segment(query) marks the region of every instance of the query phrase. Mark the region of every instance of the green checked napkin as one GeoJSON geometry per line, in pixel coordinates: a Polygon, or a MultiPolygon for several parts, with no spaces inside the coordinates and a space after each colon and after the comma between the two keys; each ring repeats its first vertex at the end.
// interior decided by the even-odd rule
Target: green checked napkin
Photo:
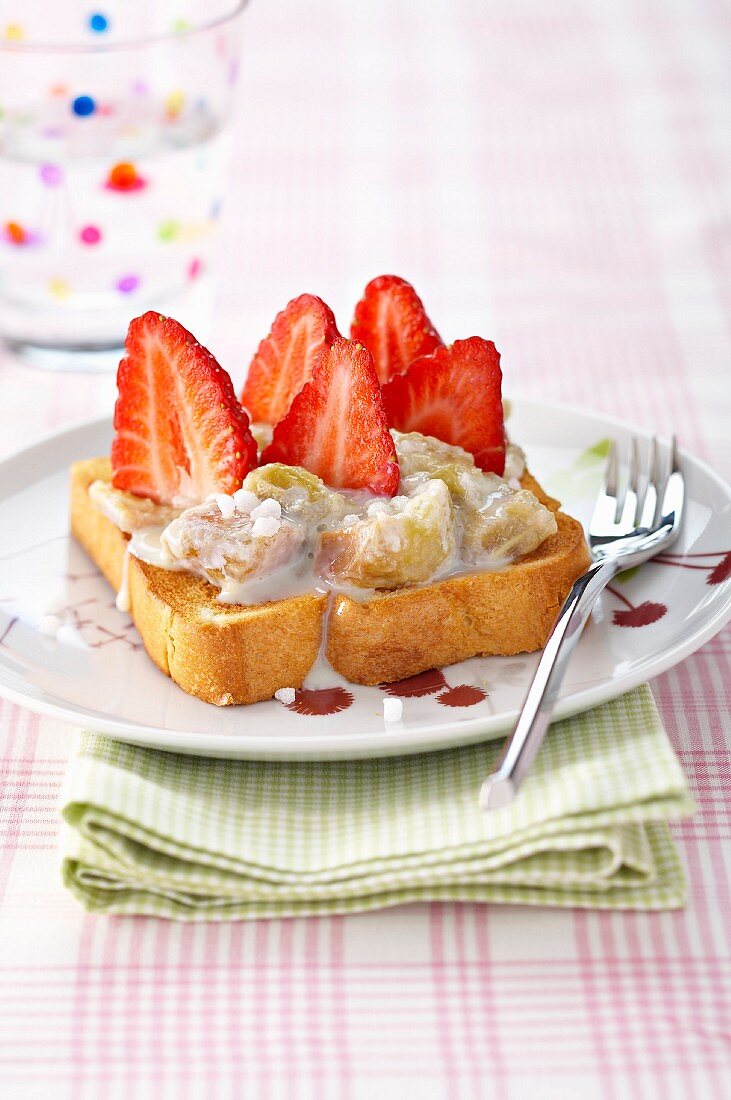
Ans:
{"type": "Polygon", "coordinates": [[[514,805],[484,815],[477,806],[481,780],[492,770],[502,746],[494,742],[416,756],[335,763],[271,763],[203,759],[130,746],[93,733],[82,733],[64,797],[63,878],[88,910],[114,914],[146,914],[197,921],[351,912],[431,899],[603,908],[662,909],[684,904],[685,880],[666,822],[692,813],[693,805],[647,686],[592,711],[554,725],[514,805]]]}

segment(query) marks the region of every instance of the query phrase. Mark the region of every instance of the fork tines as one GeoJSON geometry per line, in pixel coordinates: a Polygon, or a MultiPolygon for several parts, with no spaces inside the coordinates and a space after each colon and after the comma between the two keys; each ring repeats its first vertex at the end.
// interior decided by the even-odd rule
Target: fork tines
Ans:
{"type": "Polygon", "coordinates": [[[663,500],[671,474],[680,472],[680,463],[676,437],[672,435],[668,448],[661,448],[655,435],[649,440],[646,447],[633,436],[624,450],[626,462],[620,461],[620,450],[616,442],[612,441],[608,455],[604,487],[596,508],[604,519],[623,530],[652,528],[659,520],[663,500]],[[626,477],[622,476],[625,467],[627,471],[626,477]]]}

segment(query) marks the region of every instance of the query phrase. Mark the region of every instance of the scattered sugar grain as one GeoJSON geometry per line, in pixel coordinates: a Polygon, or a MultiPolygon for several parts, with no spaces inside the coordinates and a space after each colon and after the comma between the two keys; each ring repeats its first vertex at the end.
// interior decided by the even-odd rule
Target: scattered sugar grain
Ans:
{"type": "Polygon", "coordinates": [[[295,701],[296,692],[294,688],[290,687],[286,687],[277,690],[274,696],[278,701],[284,705],[289,705],[295,701]]]}
{"type": "Polygon", "coordinates": [[[223,518],[229,518],[234,512],[236,508],[236,504],[234,499],[232,496],[225,494],[216,494],[214,498],[223,518]]]}
{"type": "Polygon", "coordinates": [[[260,516],[255,519],[252,529],[252,536],[255,538],[269,537],[275,535],[281,527],[281,522],[277,519],[271,516],[260,516]]]}
{"type": "Polygon", "coordinates": [[[47,637],[56,638],[61,625],[61,621],[58,616],[51,614],[44,614],[41,619],[38,627],[39,633],[47,637]]]}
{"type": "Polygon", "coordinates": [[[399,698],[387,697],[383,699],[383,714],[385,722],[396,722],[401,720],[403,712],[403,701],[399,698]]]}
{"type": "Polygon", "coordinates": [[[76,628],[70,623],[62,623],[59,627],[56,636],[57,641],[64,645],[80,648],[80,635],[76,628]]]}
{"type": "Polygon", "coordinates": [[[256,494],[248,490],[242,488],[234,492],[233,499],[236,510],[242,513],[250,513],[259,503],[259,499],[256,494]]]}
{"type": "Polygon", "coordinates": [[[272,498],[267,498],[251,510],[251,518],[256,521],[257,519],[266,518],[280,519],[282,510],[279,501],[272,498]]]}
{"type": "Polygon", "coordinates": [[[44,614],[54,616],[65,609],[68,605],[69,599],[65,592],[59,590],[50,594],[46,600],[43,608],[44,614]]]}

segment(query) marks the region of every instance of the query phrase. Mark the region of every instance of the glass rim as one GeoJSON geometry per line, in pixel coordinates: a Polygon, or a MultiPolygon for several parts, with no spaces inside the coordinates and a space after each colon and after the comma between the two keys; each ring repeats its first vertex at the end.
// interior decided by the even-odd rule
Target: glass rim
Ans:
{"type": "Polygon", "coordinates": [[[234,0],[230,10],[206,22],[193,26],[140,38],[136,37],[118,41],[82,41],[70,43],[14,40],[0,40],[0,53],[76,54],[81,53],[106,53],[147,47],[192,38],[232,22],[239,16],[248,5],[249,0],[234,0]]]}

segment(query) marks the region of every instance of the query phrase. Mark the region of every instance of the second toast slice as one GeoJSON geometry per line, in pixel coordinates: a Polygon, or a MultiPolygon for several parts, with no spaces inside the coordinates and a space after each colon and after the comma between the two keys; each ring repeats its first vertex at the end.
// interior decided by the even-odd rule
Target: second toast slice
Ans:
{"type": "Polygon", "coordinates": [[[463,574],[422,586],[381,593],[361,603],[343,595],[307,594],[254,606],[220,604],[215,587],[189,573],[166,571],[127,554],[127,537],[96,508],[87,491],[94,481],[112,477],[108,459],[98,458],[74,463],[71,481],[71,531],[116,591],[128,569],[130,612],[150,658],[185,691],[215,705],[244,704],[271,698],[280,687],[300,687],[318,657],[326,624],[325,655],[336,672],[355,684],[391,682],[478,655],[509,655],[542,648],[571,585],[590,563],[581,524],[563,513],[527,472],[521,480],[556,515],[557,531],[532,552],[503,570],[463,574]]]}

